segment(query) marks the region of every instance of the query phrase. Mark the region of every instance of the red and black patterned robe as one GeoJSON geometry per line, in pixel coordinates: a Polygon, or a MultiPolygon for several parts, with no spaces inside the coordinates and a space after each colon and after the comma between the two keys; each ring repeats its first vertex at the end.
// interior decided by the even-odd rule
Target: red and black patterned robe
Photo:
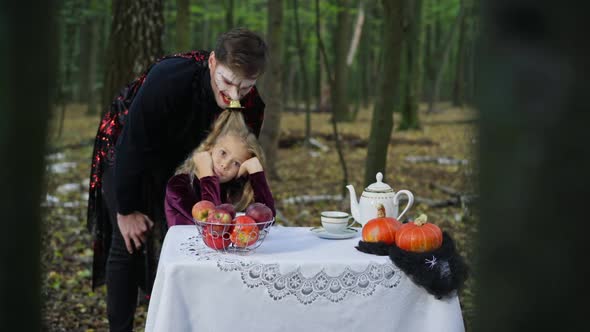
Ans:
{"type": "MultiPolygon", "coordinates": [[[[122,89],[101,121],[95,140],[91,169],[88,208],[88,229],[94,236],[93,288],[104,283],[106,262],[110,246],[112,230],[102,190],[102,176],[107,166],[114,170],[114,185],[116,189],[116,207],[108,207],[124,215],[137,211],[147,214],[158,225],[161,242],[166,230],[166,223],[163,211],[165,183],[173,174],[174,170],[207,135],[214,120],[222,111],[215,102],[208,65],[209,51],[195,51],[187,53],[167,56],[158,60],[139,77],[122,89]]],[[[241,101],[246,123],[258,137],[262,124],[265,105],[254,87],[241,101]]],[[[151,240],[146,247],[147,269],[145,279],[141,281],[142,288],[149,293],[155,276],[157,261],[157,242],[151,240]]]]}

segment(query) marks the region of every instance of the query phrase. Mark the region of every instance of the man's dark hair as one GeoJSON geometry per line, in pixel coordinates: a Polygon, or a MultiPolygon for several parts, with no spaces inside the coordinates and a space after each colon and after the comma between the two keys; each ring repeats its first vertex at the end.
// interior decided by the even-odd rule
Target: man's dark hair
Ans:
{"type": "Polygon", "coordinates": [[[237,74],[247,78],[252,78],[257,77],[264,72],[266,66],[268,55],[267,45],[261,37],[252,31],[242,28],[235,28],[219,36],[214,52],[217,60],[237,74]]]}

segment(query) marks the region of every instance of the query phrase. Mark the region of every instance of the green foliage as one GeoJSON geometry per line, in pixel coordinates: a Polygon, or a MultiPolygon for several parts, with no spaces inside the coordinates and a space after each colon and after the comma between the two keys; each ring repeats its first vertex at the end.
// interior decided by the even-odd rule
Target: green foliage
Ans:
{"type": "Polygon", "coordinates": [[[446,24],[450,24],[456,16],[459,10],[460,2],[465,0],[424,0],[424,5],[425,9],[424,14],[424,24],[433,24],[437,20],[441,20],[442,22],[446,22],[446,24]]]}
{"type": "MultiPolygon", "coordinates": [[[[59,12],[61,60],[59,70],[60,83],[66,99],[71,100],[76,94],[79,88],[80,27],[91,18],[97,18],[104,22],[101,32],[102,50],[106,48],[110,31],[111,1],[90,0],[64,0],[59,12]]],[[[358,50],[350,70],[348,78],[349,104],[357,105],[361,99],[368,99],[360,93],[369,94],[369,101],[375,97],[371,91],[382,77],[380,73],[383,62],[379,56],[383,47],[382,40],[384,21],[382,5],[380,1],[362,1],[365,13],[365,20],[360,44],[363,50],[358,50]],[[369,83],[373,87],[365,87],[369,83]]],[[[190,49],[212,49],[217,36],[226,30],[227,1],[212,0],[190,1],[190,24],[192,28],[190,49]]],[[[283,61],[285,82],[292,90],[284,92],[296,103],[302,103],[301,94],[296,91],[301,77],[296,69],[293,77],[288,77],[288,69],[294,66],[297,68],[293,8],[292,0],[285,0],[283,22],[285,30],[283,42],[284,54],[279,55],[283,61]],[[290,79],[295,80],[288,85],[290,79]]],[[[317,76],[316,56],[317,48],[315,1],[298,0],[300,26],[309,76],[313,78],[317,76]]],[[[444,38],[456,16],[461,2],[468,8],[473,8],[476,0],[424,0],[424,15],[422,23],[423,27],[436,24],[440,26],[440,39],[444,38]]],[[[321,22],[321,34],[328,53],[328,62],[334,65],[336,56],[332,50],[337,15],[340,10],[347,10],[351,16],[351,24],[355,24],[358,13],[359,1],[352,0],[349,7],[343,6],[340,1],[319,1],[321,22]]],[[[249,28],[265,36],[267,29],[267,0],[233,1],[234,25],[249,28]]],[[[176,1],[164,0],[165,30],[163,36],[164,54],[175,52],[176,20],[176,1]]],[[[468,50],[476,33],[477,20],[472,10],[468,10],[466,36],[468,50]]],[[[441,95],[443,99],[448,98],[455,71],[448,69],[444,76],[441,95]]],[[[102,86],[105,56],[98,56],[100,74],[96,76],[95,86],[102,86]]],[[[312,98],[317,99],[319,90],[312,78],[312,98]]],[[[449,68],[455,65],[454,54],[449,63],[449,68]]],[[[326,72],[321,74],[326,80],[326,72]]]]}

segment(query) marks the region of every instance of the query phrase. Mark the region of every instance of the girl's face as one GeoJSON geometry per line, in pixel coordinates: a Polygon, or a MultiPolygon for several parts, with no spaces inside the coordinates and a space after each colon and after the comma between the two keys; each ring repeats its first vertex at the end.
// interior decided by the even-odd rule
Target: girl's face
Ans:
{"type": "Polygon", "coordinates": [[[227,135],[218,138],[211,151],[213,163],[213,173],[220,178],[220,183],[224,183],[233,180],[237,175],[241,165],[245,161],[250,157],[246,144],[238,137],[231,135],[227,135]]]}
{"type": "Polygon", "coordinates": [[[215,95],[215,100],[220,108],[226,108],[229,104],[231,100],[239,100],[249,92],[256,83],[256,79],[250,79],[237,76],[233,71],[216,60],[213,51],[209,59],[209,65],[210,69],[212,90],[215,95]]]}

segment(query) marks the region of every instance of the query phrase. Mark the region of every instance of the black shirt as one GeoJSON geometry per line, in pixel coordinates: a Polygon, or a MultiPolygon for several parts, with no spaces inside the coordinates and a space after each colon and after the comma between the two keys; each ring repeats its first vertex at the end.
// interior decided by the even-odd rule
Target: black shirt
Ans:
{"type": "MultiPolygon", "coordinates": [[[[130,106],[127,119],[116,145],[115,172],[118,212],[125,215],[137,211],[145,212],[145,202],[141,202],[145,177],[151,174],[167,179],[173,175],[175,169],[200,143],[207,135],[215,118],[222,112],[215,100],[211,86],[210,72],[206,60],[199,62],[189,58],[171,58],[162,61],[153,66],[130,106]]],[[[244,99],[249,100],[241,103],[247,107],[244,111],[244,117],[257,137],[262,124],[264,104],[254,88],[244,99]]],[[[163,185],[158,190],[164,191],[163,185]]]]}

